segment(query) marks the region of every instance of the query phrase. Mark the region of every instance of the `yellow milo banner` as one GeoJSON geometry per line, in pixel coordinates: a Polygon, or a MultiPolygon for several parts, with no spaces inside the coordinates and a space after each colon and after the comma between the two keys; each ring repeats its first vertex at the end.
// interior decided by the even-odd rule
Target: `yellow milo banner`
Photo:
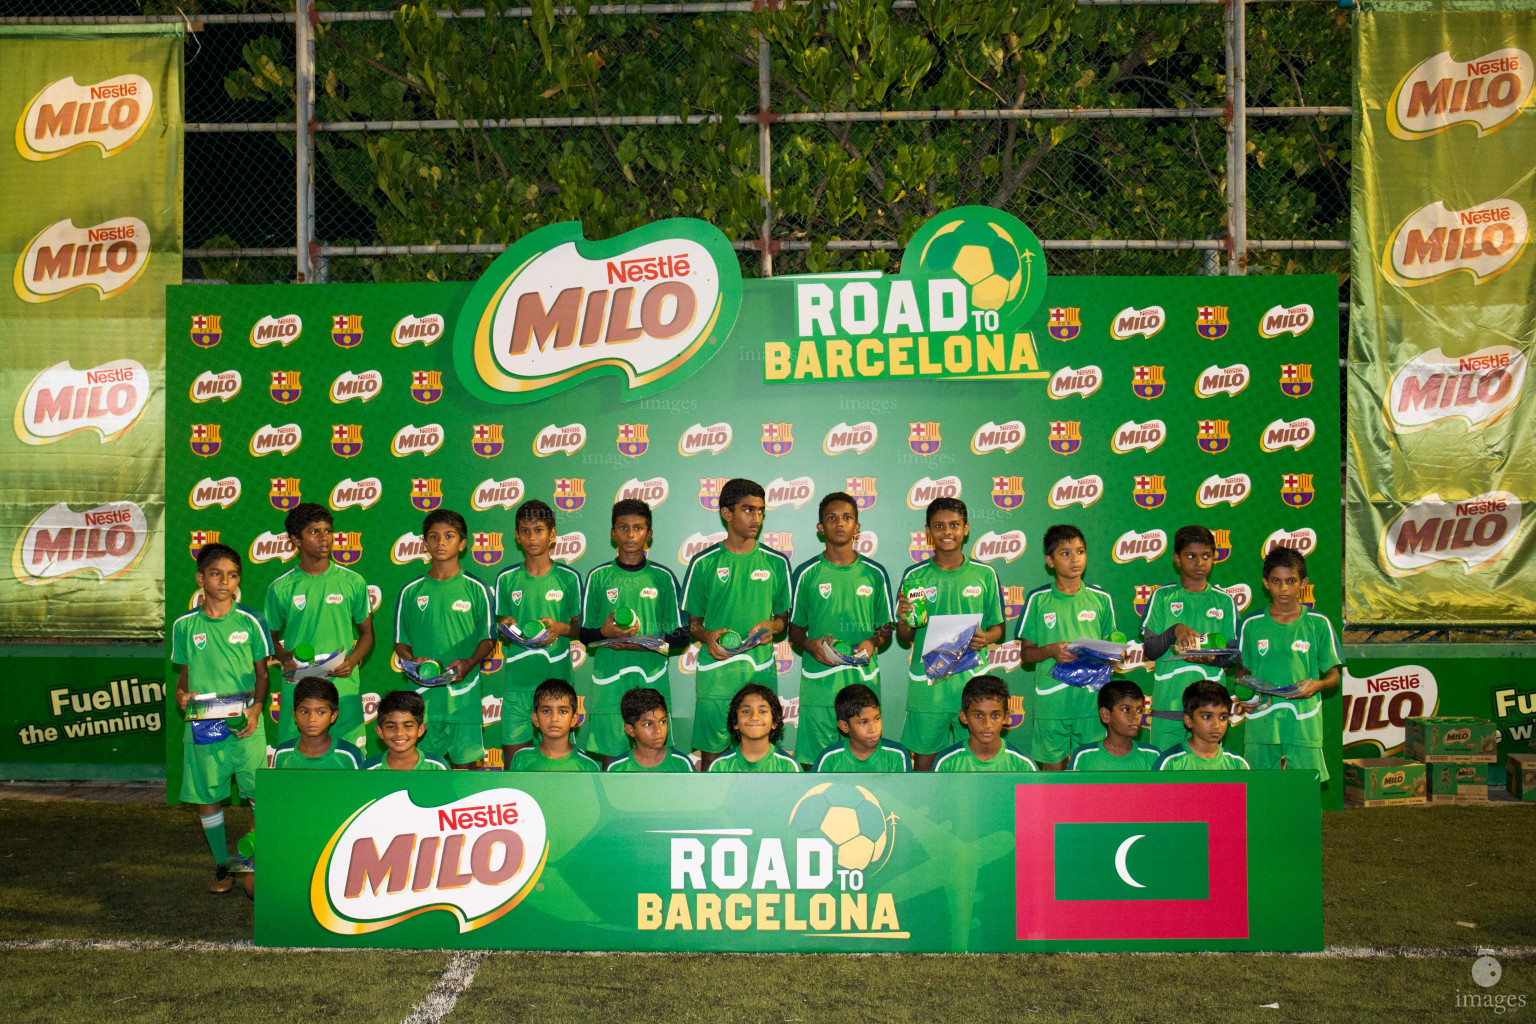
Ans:
{"type": "Polygon", "coordinates": [[[0,121],[9,136],[0,155],[0,255],[11,286],[0,289],[0,334],[6,349],[0,368],[0,402],[12,412],[12,429],[0,431],[0,472],[7,483],[0,504],[0,543],[9,554],[9,571],[0,572],[0,635],[11,637],[148,637],[162,633],[163,580],[159,533],[163,510],[163,325],[166,284],[180,283],[182,236],[182,30],[180,26],[97,26],[86,28],[0,28],[0,121]]]}
{"type": "Polygon", "coordinates": [[[1531,215],[1536,212],[1536,2],[1522,0],[1498,4],[1362,3],[1356,25],[1351,314],[1346,619],[1359,623],[1495,623],[1536,621],[1536,586],[1527,581],[1536,542],[1523,506],[1536,497],[1536,433],[1526,381],[1536,327],[1536,259],[1529,245],[1531,215]]]}

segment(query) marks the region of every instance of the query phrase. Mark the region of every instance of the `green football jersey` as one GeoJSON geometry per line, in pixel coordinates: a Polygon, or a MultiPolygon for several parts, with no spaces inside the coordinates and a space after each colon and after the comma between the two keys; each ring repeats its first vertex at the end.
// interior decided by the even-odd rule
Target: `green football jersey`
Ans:
{"type": "MultiPolygon", "coordinates": [[[[638,567],[631,568],[614,561],[595,567],[589,574],[585,586],[582,626],[599,629],[617,607],[625,607],[635,611],[641,636],[668,634],[679,627],[679,587],[673,574],[664,566],[648,559],[638,567]]],[[[593,682],[599,685],[610,684],[625,676],[636,685],[650,685],[667,678],[668,658],[652,652],[618,650],[605,647],[591,649],[593,682]]]]}
{"type": "MultiPolygon", "coordinates": [[[[1332,624],[1326,615],[1305,611],[1293,622],[1282,624],[1271,618],[1267,609],[1245,619],[1241,625],[1240,646],[1243,663],[1257,678],[1277,686],[1299,682],[1304,679],[1318,679],[1331,668],[1342,664],[1332,624]]],[[[1301,700],[1274,699],[1268,707],[1257,713],[1247,715],[1245,722],[1245,742],[1320,747],[1323,741],[1323,720],[1320,693],[1301,700]]]]}
{"type": "MultiPolygon", "coordinates": [[[[1211,584],[1199,592],[1188,591],[1178,584],[1159,586],[1153,593],[1142,621],[1143,636],[1159,635],[1180,622],[1201,634],[1219,632],[1234,638],[1238,621],[1235,603],[1227,592],[1211,584]]],[[[1178,710],[1183,687],[1202,679],[1220,680],[1222,673],[1220,668],[1183,662],[1171,648],[1154,666],[1154,680],[1157,685],[1169,681],[1169,686],[1155,686],[1153,710],[1178,710]],[[1171,702],[1164,695],[1174,693],[1171,702]]]]}
{"type": "Polygon", "coordinates": [[[711,764],[708,771],[726,773],[798,773],[802,770],[797,760],[774,745],[767,755],[754,762],[747,760],[741,753],[739,748],[734,748],[711,764]]]}
{"type": "Polygon", "coordinates": [[[360,751],[350,743],[331,737],[331,748],[325,753],[316,757],[311,757],[300,752],[297,747],[297,739],[277,745],[272,767],[280,769],[323,770],[356,770],[363,767],[364,759],[360,751]]]}
{"type": "MultiPolygon", "coordinates": [[[[265,603],[265,618],[270,631],[282,635],[285,649],[291,652],[300,644],[310,643],[317,656],[338,652],[349,652],[357,642],[357,625],[367,620],[370,613],[366,582],[359,573],[331,561],[324,572],[314,576],[295,568],[281,575],[268,586],[265,603]]],[[[292,717],[294,681],[281,676],[279,738],[285,741],[294,737],[298,731],[292,717]]],[[[341,698],[359,699],[362,692],[362,666],[354,666],[348,676],[331,678],[341,698]]]]}
{"type": "MultiPolygon", "coordinates": [[[[848,566],[836,565],[822,555],[805,562],[795,570],[792,583],[793,623],[802,627],[810,639],[829,635],[854,647],[871,638],[878,629],[895,620],[888,577],[880,565],[859,554],[848,566]]],[[[805,680],[827,679],[832,696],[843,686],[858,682],[876,686],[879,680],[878,657],[867,666],[828,667],[808,652],[802,650],[800,660],[802,685],[805,680]]]]}
{"type": "MultiPolygon", "coordinates": [[[[417,749],[417,762],[411,771],[445,771],[450,770],[447,764],[441,760],[417,749]]],[[[390,770],[386,760],[387,754],[382,754],[365,762],[363,770],[390,770]]]]}
{"type": "MultiPolygon", "coordinates": [[[[424,575],[403,587],[397,603],[395,642],[409,645],[417,659],[429,658],[446,667],[450,661],[472,657],[481,641],[492,636],[490,592],[478,579],[462,571],[444,581],[424,575]]],[[[428,723],[481,723],[480,667],[477,663],[467,678],[444,686],[415,688],[425,698],[428,723]]]]}
{"type": "Polygon", "coordinates": [[[1135,743],[1130,752],[1123,756],[1117,756],[1109,752],[1102,742],[1081,746],[1070,756],[1069,771],[1129,771],[1152,770],[1162,753],[1148,744],[1135,743]]]}
{"type": "Polygon", "coordinates": [[[911,772],[911,753],[901,744],[882,738],[879,747],[866,759],[861,760],[850,749],[846,739],[829,747],[821,753],[815,762],[814,771],[820,773],[869,772],[911,772]]]}
{"type": "Polygon", "coordinates": [[[542,753],[536,741],[532,746],[521,748],[514,754],[508,770],[514,771],[569,772],[598,772],[602,770],[600,763],[579,748],[573,748],[570,754],[561,758],[551,758],[542,753]]]}
{"type": "MultiPolygon", "coordinates": [[[[731,629],[745,638],[754,626],[792,608],[788,560],[782,554],[755,541],[753,548],[744,554],[731,553],[720,543],[704,549],[689,564],[683,588],[683,613],[699,617],[708,630],[731,629]]],[[[740,673],[729,672],[717,683],[715,668],[740,660],[750,662],[748,674],[774,670],[774,644],[766,642],[719,663],[702,644],[698,650],[697,689],[699,699],[729,699],[740,688],[740,673]]]]}
{"type": "Polygon", "coordinates": [[[692,761],[685,755],[673,749],[669,749],[658,765],[649,767],[640,764],[634,757],[632,753],[621,756],[611,762],[605,770],[609,772],[632,773],[648,772],[653,773],[690,773],[695,771],[692,761]]]}
{"type": "Polygon", "coordinates": [[[171,631],[173,664],[188,666],[189,692],[196,694],[212,693],[222,696],[255,690],[255,661],[272,655],[270,636],[265,624],[255,612],[237,603],[221,618],[212,618],[200,607],[179,617],[174,623],[171,631]]]}
{"type": "MultiPolygon", "coordinates": [[[[999,585],[995,570],[985,563],[967,558],[953,570],[942,569],[931,558],[917,564],[905,571],[897,590],[897,597],[919,588],[925,592],[929,622],[936,616],[947,615],[980,616],[980,629],[987,630],[1004,622],[999,585]]],[[[928,622],[916,628],[909,661],[909,678],[927,689],[927,677],[923,670],[922,655],[927,638],[928,622]]],[[[947,686],[966,681],[976,674],[985,672],[987,659],[983,651],[978,669],[953,675],[945,680],[947,686]]],[[[912,686],[908,701],[914,700],[918,688],[912,686]]],[[[954,708],[946,707],[937,710],[953,712],[954,708]]]]}
{"type": "Polygon", "coordinates": [[[1034,761],[1025,755],[1005,745],[990,760],[983,760],[970,750],[968,743],[964,741],[937,755],[932,770],[936,772],[1029,772],[1038,771],[1034,761]]]}
{"type": "Polygon", "coordinates": [[[1177,745],[1164,752],[1156,762],[1155,770],[1162,771],[1206,770],[1249,770],[1249,764],[1240,756],[1229,752],[1222,748],[1218,754],[1209,758],[1201,757],[1191,752],[1186,742],[1177,745]]]}
{"type": "MultiPolygon", "coordinates": [[[[1103,639],[1116,630],[1113,602],[1109,594],[1099,587],[1083,584],[1075,594],[1064,594],[1053,585],[1038,587],[1028,595],[1015,636],[1038,646],[1081,639],[1103,639]]],[[[1035,674],[1035,714],[1037,719],[1056,720],[1097,716],[1097,694],[1085,688],[1058,681],[1050,674],[1056,663],[1053,659],[1046,659],[1029,667],[1035,674]]]]}
{"type": "MultiPolygon", "coordinates": [[[[551,571],[541,576],[530,574],[523,563],[502,572],[495,582],[495,606],[497,619],[512,618],[519,624],[544,617],[567,623],[581,614],[581,578],[575,571],[560,563],[553,563],[551,571]]],[[[556,678],[568,681],[572,678],[569,637],[560,637],[544,648],[522,648],[510,643],[502,643],[504,659],[503,678],[507,686],[514,686],[531,692],[544,679],[556,678]]]]}

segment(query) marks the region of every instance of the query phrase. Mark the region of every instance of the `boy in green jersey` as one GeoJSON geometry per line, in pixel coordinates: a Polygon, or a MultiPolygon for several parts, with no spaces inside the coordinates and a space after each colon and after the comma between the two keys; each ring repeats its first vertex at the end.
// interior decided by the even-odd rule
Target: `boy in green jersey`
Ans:
{"type": "Polygon", "coordinates": [[[402,587],[397,604],[394,653],[400,658],[413,661],[430,659],[458,677],[442,686],[416,688],[424,694],[428,726],[420,748],[458,768],[469,768],[483,756],[480,665],[493,649],[490,593],[482,582],[462,570],[458,562],[467,545],[467,527],[462,516],[452,510],[439,509],[427,514],[423,522],[423,543],[431,561],[427,574],[402,587]]]}
{"type": "Polygon", "coordinates": [[[1065,770],[1069,753],[1078,747],[1098,742],[1102,731],[1093,691],[1056,680],[1050,673],[1057,662],[1068,663],[1077,659],[1067,649],[1072,640],[1105,638],[1116,629],[1113,601],[1106,591],[1083,582],[1087,559],[1085,538],[1079,528],[1065,523],[1048,528],[1042,544],[1046,569],[1056,578],[1053,584],[1037,588],[1028,595],[1016,632],[1021,644],[1021,664],[1034,673],[1033,706],[1026,712],[1034,717],[1030,753],[1043,771],[1065,770]]]}
{"type": "Polygon", "coordinates": [[[573,744],[569,735],[576,721],[577,695],[573,686],[565,679],[551,678],[540,683],[533,692],[531,723],[539,737],[538,742],[518,749],[507,766],[508,771],[599,772],[603,769],[596,760],[573,744]]]}
{"type": "Polygon", "coordinates": [[[727,710],[745,683],[757,683],[776,693],[778,683],[773,644],[775,635],[783,632],[790,617],[791,599],[788,559],[758,541],[766,507],[762,485],[739,477],[727,481],[720,490],[720,514],[726,528],[726,539],[703,550],[689,562],[682,597],[691,638],[701,644],[695,677],[696,703],[693,740],[705,768],[731,746],[731,717],[727,710]],[[751,648],[728,653],[718,641],[730,631],[745,640],[756,631],[763,637],[751,648]]]}
{"type": "Polygon", "coordinates": [[[501,718],[503,765],[510,767],[512,755],[533,741],[531,694],[543,679],[572,679],[570,640],[578,634],[581,611],[581,577],[573,570],[552,560],[552,552],[558,538],[554,510],[546,503],[537,499],[524,502],[515,512],[515,536],[526,560],[500,573],[495,584],[496,616],[506,625],[525,625],[535,620],[548,630],[548,637],[539,647],[527,648],[504,642],[503,699],[501,718]]]}
{"type": "Polygon", "coordinates": [[[732,749],[712,762],[707,770],[711,772],[732,773],[799,773],[801,769],[797,761],[776,745],[783,734],[784,722],[782,705],[776,693],[768,687],[757,683],[750,683],[741,688],[730,702],[728,720],[732,749]]]}
{"type": "Polygon", "coordinates": [[[1250,766],[1245,759],[1224,749],[1222,742],[1229,727],[1231,714],[1231,695],[1221,683],[1210,680],[1200,680],[1187,686],[1181,699],[1187,739],[1162,753],[1154,767],[1159,771],[1208,770],[1247,770],[1250,766]]]}
{"type": "Polygon", "coordinates": [[[1105,736],[1100,742],[1079,747],[1070,758],[1070,771],[1124,771],[1149,770],[1154,767],[1161,752],[1152,746],[1138,742],[1145,706],[1145,695],[1137,684],[1127,679],[1116,678],[1102,686],[1097,695],[1099,718],[1105,730],[1105,736]]]}
{"type": "MultiPolygon", "coordinates": [[[[302,503],[286,514],[285,531],[299,555],[299,566],[282,574],[267,587],[265,614],[276,652],[286,671],[297,668],[292,651],[301,645],[311,646],[318,656],[346,650],[344,660],[326,674],[335,682],[340,701],[338,720],[331,733],[361,750],[367,744],[361,699],[362,687],[361,665],[373,648],[375,640],[367,584],[360,574],[333,561],[333,518],[329,509],[314,503],[302,503]]],[[[294,714],[294,681],[283,678],[280,692],[277,738],[280,745],[298,736],[294,714]]]]}
{"type": "Polygon", "coordinates": [[[278,745],[274,754],[273,768],[311,770],[317,769],[356,770],[362,767],[364,759],[360,751],[353,745],[330,734],[338,718],[339,700],[336,686],[328,680],[316,677],[300,679],[294,689],[292,713],[297,723],[298,737],[278,745]]]}
{"type": "Polygon", "coordinates": [[[933,770],[937,772],[984,772],[1037,771],[1032,759],[1004,744],[1003,734],[1008,718],[1009,691],[1005,682],[996,675],[979,675],[970,679],[964,687],[958,719],[969,738],[941,753],[936,758],[933,770]]]}
{"type": "Polygon", "coordinates": [[[834,701],[837,726],[844,738],[825,749],[814,762],[815,772],[906,772],[911,770],[911,755],[901,744],[883,738],[879,697],[872,688],[861,683],[854,683],[839,690],[834,701]]]}
{"type": "Polygon", "coordinates": [[[622,773],[641,772],[690,773],[695,770],[692,761],[684,754],[668,746],[669,722],[665,696],[655,688],[639,687],[625,691],[619,704],[625,733],[633,745],[630,752],[611,760],[606,767],[605,771],[622,773]]]}
{"type": "Polygon", "coordinates": [[[840,727],[835,711],[835,696],[850,684],[864,684],[878,695],[879,683],[878,650],[890,640],[894,617],[887,574],[881,566],[853,550],[860,531],[856,501],[846,492],[832,492],[821,499],[818,509],[818,531],[825,544],[823,553],[797,567],[792,579],[793,614],[788,630],[789,640],[800,649],[800,711],[796,750],[809,756],[802,762],[808,770],[811,756],[835,743],[840,727]],[[824,647],[840,642],[848,654],[869,656],[868,665],[845,665],[828,656],[824,647]]]}
{"type": "MultiPolygon", "coordinates": [[[[1201,635],[1216,632],[1231,635],[1237,624],[1237,609],[1230,595],[1207,580],[1214,563],[1215,539],[1211,531],[1200,525],[1188,525],[1177,530],[1173,538],[1174,558],[1180,581],[1159,587],[1151,595],[1142,624],[1143,639],[1175,629],[1178,647],[1192,647],[1201,635]]],[[[1183,692],[1188,683],[1200,679],[1220,680],[1222,669],[1184,662],[1172,647],[1154,665],[1153,711],[1179,711],[1183,692]]],[[[1152,746],[1162,751],[1182,741],[1183,731],[1179,721],[1155,717],[1151,718],[1149,738],[1152,746]]]]}
{"type": "Polygon", "coordinates": [[[967,681],[986,669],[986,647],[1002,639],[1004,630],[1001,593],[995,571],[987,564],[968,559],[963,548],[969,533],[967,506],[956,498],[942,497],[934,499],[925,510],[926,535],[935,555],[907,570],[898,586],[895,631],[898,642],[910,648],[907,713],[901,741],[912,753],[914,771],[931,771],[936,754],[952,745],[958,734],[955,713],[967,681]],[[979,620],[976,632],[969,646],[979,654],[981,664],[976,668],[930,681],[922,662],[930,616],[964,615],[979,620]],[[921,593],[927,610],[913,626],[913,595],[921,593]]]}
{"type": "Polygon", "coordinates": [[[208,544],[199,551],[196,578],[204,599],[199,607],[175,620],[171,630],[171,661],[177,669],[176,702],[185,713],[193,693],[226,696],[249,693],[252,702],[241,719],[231,720],[224,729],[187,721],[182,738],[183,776],[180,799],[196,806],[216,870],[211,892],[229,892],[233,886],[222,808],[232,778],[248,800],[254,800],[256,770],[265,764],[266,744],[258,726],[268,692],[267,660],[272,652],[267,627],[254,612],[235,603],[242,569],[240,554],[223,544],[208,544]]]}
{"type": "Polygon", "coordinates": [[[1255,677],[1274,686],[1299,685],[1300,693],[1287,699],[1272,698],[1266,706],[1245,716],[1245,754],[1255,769],[1297,769],[1315,771],[1320,782],[1330,779],[1323,755],[1323,719],[1320,692],[1339,686],[1341,660],[1332,624],[1326,616],[1306,609],[1299,600],[1308,579],[1305,558],[1289,547],[1275,547],[1264,558],[1262,583],[1271,601],[1267,609],[1245,618],[1238,638],[1243,665],[1255,677]]]}
{"type": "Polygon", "coordinates": [[[420,694],[408,690],[394,690],[385,695],[378,704],[375,731],[385,748],[384,753],[364,763],[364,770],[436,771],[449,770],[446,763],[419,750],[417,745],[425,733],[425,704],[420,694]]]}
{"type": "Polygon", "coordinates": [[[600,639],[614,640],[637,635],[666,635],[668,651],[664,653],[629,645],[589,647],[593,686],[582,736],[583,747],[606,764],[630,751],[629,720],[622,715],[623,698],[636,687],[657,690],[663,700],[661,714],[665,719],[665,702],[671,694],[668,677],[670,653],[681,653],[689,643],[687,630],[680,625],[678,606],[680,590],[673,574],[664,565],[648,561],[647,552],[653,537],[651,508],[642,501],[626,498],[613,505],[610,536],[616,548],[616,558],[593,569],[586,579],[581,634],[584,645],[600,639]],[[627,628],[616,625],[615,613],[624,608],[634,616],[627,628]]]}

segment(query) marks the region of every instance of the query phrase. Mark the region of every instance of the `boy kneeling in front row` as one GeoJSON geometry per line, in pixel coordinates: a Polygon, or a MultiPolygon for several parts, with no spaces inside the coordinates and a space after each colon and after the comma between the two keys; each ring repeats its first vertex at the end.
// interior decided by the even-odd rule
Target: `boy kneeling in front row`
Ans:
{"type": "Polygon", "coordinates": [[[938,754],[932,769],[937,772],[980,772],[1037,771],[1037,765],[1028,757],[1003,743],[1003,734],[1008,718],[1009,691],[1005,682],[995,675],[978,675],[969,680],[962,691],[959,721],[968,733],[969,739],[938,754]]]}
{"type": "Polygon", "coordinates": [[[1156,770],[1248,770],[1250,764],[1240,756],[1226,751],[1221,745],[1230,724],[1232,698],[1223,684],[1208,680],[1202,680],[1187,687],[1183,695],[1184,725],[1189,737],[1185,741],[1165,751],[1157,762],[1156,770]]]}
{"type": "Polygon", "coordinates": [[[424,699],[420,694],[407,690],[396,690],[388,693],[379,702],[374,730],[386,748],[384,753],[366,762],[363,768],[370,770],[435,771],[450,769],[446,762],[419,749],[418,744],[426,732],[424,699]]]}

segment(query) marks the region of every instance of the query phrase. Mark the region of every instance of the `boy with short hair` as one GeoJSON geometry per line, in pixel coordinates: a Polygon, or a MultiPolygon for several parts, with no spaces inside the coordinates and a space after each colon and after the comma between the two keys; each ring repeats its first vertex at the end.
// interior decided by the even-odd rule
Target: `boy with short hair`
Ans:
{"type": "Polygon", "coordinates": [[[697,659],[694,746],[701,751],[704,768],[732,747],[733,722],[729,709],[745,683],[756,683],[777,694],[778,678],[773,646],[774,636],[784,631],[792,609],[788,559],[782,554],[759,543],[766,508],[764,488],[754,481],[733,477],[720,490],[720,515],[726,527],[726,539],[703,550],[691,560],[684,581],[683,602],[691,638],[701,644],[697,659]],[[718,641],[729,631],[744,639],[759,629],[767,634],[752,648],[730,653],[718,641]]]}
{"type": "Polygon", "coordinates": [[[835,711],[838,730],[842,733],[842,739],[826,748],[816,759],[814,772],[906,772],[911,770],[911,755],[901,744],[883,738],[880,702],[877,693],[870,687],[860,682],[842,688],[835,697],[835,711]]]}
{"type": "Polygon", "coordinates": [[[1032,760],[1004,743],[1003,732],[1008,720],[1009,691],[1005,682],[995,675],[978,675],[969,680],[964,687],[958,719],[969,738],[939,754],[932,769],[936,772],[981,772],[1036,771],[1037,767],[1032,760]]]}
{"type": "Polygon", "coordinates": [[[581,577],[573,569],[553,561],[552,552],[558,539],[554,510],[546,503],[536,499],[522,502],[514,516],[515,537],[524,554],[524,561],[500,573],[494,587],[496,615],[504,624],[523,624],[536,620],[549,630],[549,638],[539,647],[526,648],[503,643],[504,665],[502,672],[503,702],[501,720],[503,763],[508,768],[513,754],[534,740],[531,696],[542,679],[572,679],[570,640],[578,634],[581,611],[581,577]]]}
{"type": "Polygon", "coordinates": [[[1341,659],[1332,623],[1325,615],[1305,609],[1299,598],[1308,578],[1305,558],[1290,547],[1275,547],[1264,558],[1262,583],[1270,599],[1268,607],[1244,619],[1239,641],[1243,666],[1257,678],[1275,686],[1294,684],[1302,688],[1298,695],[1284,699],[1272,698],[1268,705],[1245,716],[1245,754],[1255,769],[1298,769],[1315,771],[1320,782],[1330,779],[1323,753],[1323,719],[1320,692],[1339,686],[1341,659]]]}
{"type": "Polygon", "coordinates": [[[1163,752],[1156,763],[1155,771],[1205,770],[1247,770],[1250,766],[1244,758],[1225,750],[1222,743],[1230,723],[1232,697],[1221,683],[1210,680],[1201,680],[1187,686],[1182,696],[1182,702],[1187,739],[1163,752]]]}
{"type": "Polygon", "coordinates": [[[777,694],[765,685],[750,682],[741,688],[730,701],[727,720],[733,749],[712,761],[707,771],[722,773],[798,773],[802,769],[796,760],[776,745],[783,734],[784,720],[782,705],[777,694]]]}
{"type": "Polygon", "coordinates": [[[1145,695],[1137,684],[1125,678],[1117,678],[1102,686],[1097,696],[1099,718],[1105,729],[1105,735],[1101,742],[1079,746],[1070,759],[1070,771],[1123,771],[1150,770],[1155,767],[1161,751],[1150,745],[1138,742],[1145,705],[1145,695]]]}
{"type": "Polygon", "coordinates": [[[331,730],[338,718],[339,700],[336,685],[329,680],[317,677],[305,677],[294,688],[292,712],[297,724],[298,737],[277,746],[273,763],[273,768],[313,770],[321,769],[350,770],[360,769],[364,761],[362,754],[354,745],[331,735],[331,730]]]}
{"type": "Polygon", "coordinates": [[[1030,744],[1033,758],[1044,771],[1065,770],[1070,752],[1080,746],[1098,742],[1102,728],[1097,714],[1095,694],[1090,690],[1059,681],[1050,674],[1056,663],[1077,660],[1067,648],[1072,641],[1083,639],[1103,639],[1116,630],[1113,602],[1106,590],[1084,583],[1087,558],[1084,534],[1071,524],[1056,524],[1046,531],[1043,543],[1045,567],[1054,577],[1054,582],[1029,592],[1016,632],[1021,644],[1021,663],[1035,673],[1032,734],[1030,744]]]}
{"type": "Polygon", "coordinates": [[[224,697],[248,693],[252,702],[232,728],[222,731],[213,724],[186,722],[183,735],[181,801],[197,805],[205,838],[215,863],[215,877],[209,891],[219,893],[231,891],[233,884],[221,803],[229,796],[231,778],[248,801],[254,799],[256,769],[265,765],[265,741],[260,729],[260,715],[268,697],[267,659],[271,656],[270,635],[256,612],[235,603],[242,567],[240,555],[230,547],[218,543],[205,545],[198,554],[196,580],[205,598],[199,607],[177,618],[171,628],[171,661],[178,671],[175,701],[184,713],[194,692],[224,697]]]}
{"type": "MultiPolygon", "coordinates": [[[[318,655],[348,651],[341,663],[326,673],[335,683],[340,702],[338,720],[331,733],[361,750],[367,743],[362,707],[362,663],[374,647],[375,638],[366,582],[359,573],[333,561],[333,516],[323,505],[305,502],[290,510],[285,519],[285,530],[299,556],[299,565],[276,578],[267,589],[264,612],[277,655],[287,671],[296,667],[293,649],[308,644],[318,655]]],[[[280,744],[295,739],[299,732],[293,715],[295,682],[283,677],[280,694],[277,738],[280,744]]]]}
{"type": "Polygon", "coordinates": [[[840,491],[828,494],[819,502],[817,530],[824,542],[824,552],[797,567],[792,578],[793,615],[788,628],[789,640],[800,649],[800,710],[796,752],[811,755],[836,743],[842,720],[835,712],[835,696],[850,684],[863,685],[878,695],[880,684],[878,654],[891,635],[894,615],[886,570],[854,549],[860,530],[857,505],[853,496],[840,491]],[[866,654],[870,659],[867,665],[845,665],[826,654],[825,645],[842,642],[850,654],[866,654]]]}
{"type": "Polygon", "coordinates": [[[571,742],[569,734],[575,724],[577,703],[576,690],[566,679],[552,678],[543,681],[535,689],[532,698],[531,724],[539,736],[537,743],[517,749],[506,769],[512,771],[600,772],[602,768],[598,762],[571,742]]]}
{"type": "MultiPolygon", "coordinates": [[[[610,536],[617,550],[614,560],[593,568],[586,579],[581,632],[582,643],[633,636],[665,634],[670,653],[679,653],[688,646],[687,628],[681,626],[678,608],[680,588],[668,567],[648,560],[647,552],[652,540],[652,509],[643,501],[624,498],[612,507],[610,536]],[[628,609],[635,617],[628,627],[619,627],[614,617],[619,609],[628,609]]],[[[638,687],[652,689],[662,700],[660,715],[666,720],[666,700],[670,697],[669,655],[638,647],[604,645],[590,648],[593,691],[587,705],[582,740],[584,748],[606,762],[629,755],[633,731],[623,709],[626,696],[638,687]]]]}
{"type": "MultiPolygon", "coordinates": [[[[1159,586],[1151,595],[1142,624],[1143,639],[1175,628],[1179,646],[1191,646],[1198,635],[1214,632],[1229,633],[1237,627],[1236,605],[1230,595],[1208,581],[1215,557],[1215,539],[1211,531],[1200,525],[1186,525],[1175,532],[1173,543],[1175,564],[1179,578],[1177,583],[1159,586]]],[[[1173,647],[1155,662],[1152,711],[1179,711],[1183,692],[1189,682],[1201,679],[1221,680],[1221,669],[1182,661],[1173,647]]],[[[1180,722],[1153,716],[1150,725],[1150,744],[1161,751],[1177,744],[1184,738],[1180,722]]]]}
{"type": "Polygon", "coordinates": [[[482,582],[460,569],[459,560],[467,545],[467,527],[460,513],[440,508],[424,516],[423,541],[431,562],[427,573],[402,588],[397,603],[394,654],[403,660],[436,660],[445,674],[452,669],[457,678],[441,686],[415,688],[423,694],[427,711],[426,732],[420,743],[421,749],[449,763],[452,768],[469,768],[483,756],[480,665],[493,649],[490,593],[482,582]]]}
{"type": "Polygon", "coordinates": [[[668,746],[669,724],[666,700],[661,692],[654,688],[640,687],[627,690],[619,701],[625,733],[633,745],[630,752],[611,760],[605,770],[619,773],[642,772],[690,773],[695,770],[692,761],[684,754],[668,746]]]}
{"type": "Polygon", "coordinates": [[[907,713],[901,741],[912,753],[914,771],[931,770],[938,753],[953,745],[957,734],[955,711],[968,681],[987,669],[986,647],[1003,639],[1004,619],[997,575],[990,565],[968,558],[963,547],[969,533],[967,506],[957,498],[942,497],[934,499],[925,510],[925,530],[934,555],[908,569],[898,585],[895,634],[900,643],[910,647],[907,713]],[[968,647],[977,652],[981,663],[975,668],[930,681],[922,662],[930,618],[939,615],[964,615],[978,619],[978,628],[968,647]],[[920,591],[926,602],[926,615],[916,627],[908,623],[913,608],[912,595],[920,591]]]}
{"type": "Polygon", "coordinates": [[[385,695],[378,704],[375,731],[385,748],[384,753],[364,763],[364,770],[445,771],[449,768],[445,762],[420,750],[418,744],[425,732],[425,704],[420,694],[407,690],[393,690],[385,695]]]}

